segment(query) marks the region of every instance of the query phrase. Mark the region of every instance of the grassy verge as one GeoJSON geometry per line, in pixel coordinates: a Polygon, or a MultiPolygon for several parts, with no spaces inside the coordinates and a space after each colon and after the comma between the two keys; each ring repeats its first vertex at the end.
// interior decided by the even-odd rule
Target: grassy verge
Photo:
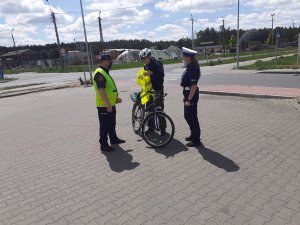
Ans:
{"type": "Polygon", "coordinates": [[[256,61],[254,64],[245,66],[241,66],[240,69],[251,70],[258,70],[277,69],[297,69],[297,56],[295,53],[295,55],[283,57],[283,56],[278,57],[276,61],[276,59],[272,59],[274,60],[264,62],[260,60],[256,61]]]}
{"type": "MultiPolygon", "coordinates": [[[[235,57],[233,58],[227,58],[216,61],[217,60],[208,60],[208,62],[202,63],[200,64],[203,66],[211,66],[225,64],[234,63],[236,62],[236,58],[235,57]]],[[[253,60],[259,60],[261,63],[262,61],[258,59],[261,59],[269,57],[274,57],[274,55],[263,55],[258,54],[256,55],[251,55],[240,57],[240,59],[239,61],[241,62],[253,60]]],[[[278,53],[278,57],[284,57],[281,55],[291,54],[295,53],[295,51],[285,52],[283,51],[278,53]]],[[[246,65],[245,68],[246,70],[246,65]]]]}

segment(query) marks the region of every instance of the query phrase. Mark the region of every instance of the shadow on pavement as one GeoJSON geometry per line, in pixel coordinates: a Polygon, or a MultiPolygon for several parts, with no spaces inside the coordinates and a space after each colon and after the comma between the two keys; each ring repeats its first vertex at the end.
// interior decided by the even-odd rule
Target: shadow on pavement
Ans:
{"type": "Polygon", "coordinates": [[[117,150],[113,152],[102,152],[102,154],[106,156],[107,160],[112,171],[117,172],[122,172],[126,170],[130,170],[134,169],[141,164],[137,162],[131,162],[133,161],[133,157],[129,152],[133,151],[131,150],[125,150],[118,145],[114,146],[113,147],[117,150]]]}
{"type": "Polygon", "coordinates": [[[184,151],[187,151],[188,149],[183,143],[176,139],[173,139],[168,145],[160,149],[155,149],[156,152],[162,154],[166,156],[166,158],[170,157],[174,157],[177,154],[184,151]]]}
{"type": "Polygon", "coordinates": [[[199,153],[201,154],[203,158],[212,164],[228,172],[235,172],[239,170],[241,168],[230,159],[226,157],[221,154],[203,146],[204,147],[199,147],[197,148],[199,153]]]}

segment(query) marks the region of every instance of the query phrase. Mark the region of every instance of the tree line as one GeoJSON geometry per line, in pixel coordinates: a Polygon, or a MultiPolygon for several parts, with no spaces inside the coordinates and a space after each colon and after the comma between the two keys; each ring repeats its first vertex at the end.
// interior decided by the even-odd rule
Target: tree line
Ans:
{"type": "MultiPolygon", "coordinates": [[[[140,49],[154,47],[157,49],[162,50],[167,48],[172,45],[179,47],[179,48],[184,47],[192,48],[192,40],[186,36],[186,38],[182,38],[177,41],[153,41],[142,39],[144,40],[116,40],[104,42],[93,42],[89,43],[89,48],[92,50],[93,54],[98,54],[105,49],[140,49]]],[[[271,45],[274,41],[276,35],[279,30],[280,34],[280,38],[281,42],[288,42],[296,44],[298,35],[300,32],[300,27],[295,28],[289,27],[277,27],[272,30],[268,28],[245,30],[241,29],[240,32],[241,42],[247,45],[251,42],[260,43],[271,45]]],[[[194,39],[195,46],[200,46],[205,42],[212,42],[215,44],[222,45],[228,48],[234,48],[236,45],[236,40],[237,30],[220,26],[218,30],[212,28],[208,28],[198,31],[195,40],[194,39]]],[[[42,58],[59,58],[58,44],[53,44],[39,45],[33,45],[17,46],[17,49],[31,49],[40,52],[42,58]]],[[[85,51],[85,43],[61,43],[61,47],[69,51],[76,50],[81,51],[85,51]]],[[[15,50],[13,47],[8,47],[0,46],[0,52],[3,53],[15,50]]]]}

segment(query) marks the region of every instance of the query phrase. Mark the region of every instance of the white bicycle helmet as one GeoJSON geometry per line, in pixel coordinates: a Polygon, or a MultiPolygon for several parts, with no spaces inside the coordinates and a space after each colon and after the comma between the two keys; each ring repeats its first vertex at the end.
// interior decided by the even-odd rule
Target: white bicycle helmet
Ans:
{"type": "Polygon", "coordinates": [[[141,60],[146,57],[151,55],[151,50],[147,48],[144,48],[144,49],[140,51],[139,56],[140,60],[141,60]]]}

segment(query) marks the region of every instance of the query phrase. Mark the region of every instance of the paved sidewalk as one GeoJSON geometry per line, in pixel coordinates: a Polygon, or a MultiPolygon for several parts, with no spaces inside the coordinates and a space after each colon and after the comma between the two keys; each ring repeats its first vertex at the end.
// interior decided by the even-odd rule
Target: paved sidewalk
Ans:
{"type": "Polygon", "coordinates": [[[127,140],[126,144],[120,146],[116,152],[103,154],[99,151],[98,138],[98,124],[92,88],[76,88],[42,92],[10,98],[0,98],[0,225],[88,224],[115,225],[161,224],[180,225],[185,224],[202,225],[298,225],[300,220],[300,137],[300,107],[295,99],[261,99],[221,96],[201,95],[199,105],[200,109],[199,113],[205,149],[186,148],[184,138],[189,133],[183,115],[181,91],[174,86],[167,86],[166,111],[174,120],[176,127],[175,139],[167,148],[160,150],[151,149],[131,130],[130,113],[132,104],[127,93],[120,93],[124,101],[118,108],[118,132],[120,137],[127,140]]]}

